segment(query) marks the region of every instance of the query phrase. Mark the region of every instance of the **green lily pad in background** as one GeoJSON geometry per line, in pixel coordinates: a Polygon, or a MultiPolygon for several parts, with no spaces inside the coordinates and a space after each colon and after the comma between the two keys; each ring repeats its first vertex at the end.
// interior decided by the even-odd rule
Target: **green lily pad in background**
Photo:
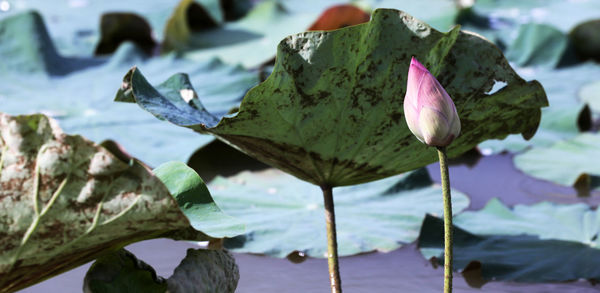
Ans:
{"type": "Polygon", "coordinates": [[[55,64],[72,64],[86,66],[87,62],[58,55],[50,41],[40,15],[33,13],[26,13],[3,19],[0,23],[0,43],[0,57],[7,61],[0,64],[0,75],[4,81],[0,84],[0,103],[2,111],[12,114],[43,112],[59,120],[65,131],[83,135],[96,142],[111,139],[119,142],[134,156],[153,166],[171,160],[186,161],[195,150],[213,139],[209,136],[196,136],[190,131],[171,127],[138,110],[132,105],[113,103],[114,87],[121,83],[120,75],[133,65],[137,65],[160,80],[174,73],[183,71],[188,72],[197,94],[203,96],[203,105],[212,111],[224,113],[237,106],[247,90],[258,82],[258,76],[237,66],[226,65],[215,59],[204,62],[190,62],[170,56],[148,59],[146,54],[131,43],[125,43],[109,58],[93,58],[95,66],[85,69],[68,67],[65,71],[71,74],[59,76],[55,64]],[[28,34],[33,36],[5,39],[11,36],[8,32],[28,34]],[[22,32],[24,23],[29,24],[27,33],[22,32]],[[33,52],[28,55],[19,52],[33,52]]]}
{"type": "MultiPolygon", "coordinates": [[[[242,18],[234,22],[226,23],[217,29],[200,31],[190,34],[186,34],[190,27],[180,27],[176,30],[171,30],[173,36],[182,36],[189,50],[185,55],[188,59],[199,60],[216,56],[227,62],[234,63],[240,63],[248,67],[255,67],[270,59],[275,55],[277,45],[281,40],[289,35],[305,31],[316,21],[320,13],[335,5],[346,4],[354,4],[366,10],[378,8],[396,8],[407,12],[430,24],[434,28],[441,30],[449,30],[454,24],[460,9],[451,1],[439,0],[423,2],[415,1],[314,1],[289,0],[283,1],[267,0],[259,3],[242,18]],[[437,9],[428,9],[435,6],[437,9]]],[[[171,22],[181,22],[184,18],[182,13],[172,15],[171,22]]],[[[169,30],[166,30],[165,39],[170,39],[169,30]]]]}
{"type": "MultiPolygon", "coordinates": [[[[45,27],[44,22],[40,14],[36,12],[27,12],[0,19],[0,57],[3,61],[0,65],[0,74],[5,75],[7,72],[19,74],[24,74],[49,75],[58,76],[65,75],[84,68],[101,64],[102,60],[95,60],[91,58],[69,58],[61,56],[56,50],[45,27]]],[[[24,84],[22,78],[18,83],[24,84]]],[[[28,87],[32,83],[27,83],[28,87]]]]}
{"type": "Polygon", "coordinates": [[[174,10],[167,23],[164,31],[165,35],[161,50],[168,52],[174,50],[183,50],[190,46],[189,42],[191,35],[194,31],[201,31],[216,28],[224,23],[224,16],[219,6],[219,0],[206,1],[182,0],[174,10]]]}
{"type": "Polygon", "coordinates": [[[567,35],[556,28],[549,25],[533,23],[529,23],[521,25],[518,32],[518,36],[514,41],[507,49],[505,54],[507,59],[514,62],[520,67],[533,66],[544,66],[553,68],[558,65],[566,50],[568,43],[568,39],[567,35]]]}
{"type": "MultiPolygon", "coordinates": [[[[600,134],[585,133],[567,140],[557,142],[553,145],[548,147],[537,147],[518,155],[513,159],[516,167],[527,175],[566,186],[572,186],[579,185],[578,181],[581,176],[600,176],[600,134]]],[[[587,182],[588,186],[592,182],[587,182]]]]}
{"type": "Polygon", "coordinates": [[[518,135],[511,135],[503,140],[489,140],[479,144],[479,149],[486,155],[498,153],[503,151],[520,152],[532,146],[537,147],[547,147],[561,140],[573,138],[583,131],[590,130],[592,124],[590,108],[586,106],[587,101],[578,99],[578,94],[584,85],[596,80],[600,73],[600,66],[591,62],[571,67],[552,70],[548,68],[517,68],[518,72],[525,78],[535,78],[543,85],[549,101],[550,106],[542,109],[542,116],[539,128],[531,140],[525,141],[518,135]]]}
{"type": "Polygon", "coordinates": [[[473,7],[477,13],[490,16],[494,26],[498,27],[507,26],[517,26],[524,23],[538,23],[551,25],[564,32],[568,32],[580,22],[594,18],[597,18],[600,13],[600,4],[596,1],[578,1],[577,4],[561,0],[533,0],[529,1],[511,0],[477,0],[473,7]]]}
{"type": "MultiPolygon", "coordinates": [[[[224,240],[224,246],[235,252],[259,253],[279,257],[285,257],[296,250],[312,257],[326,257],[326,236],[323,218],[323,202],[322,191],[317,187],[274,169],[255,172],[243,172],[230,178],[217,177],[208,185],[217,204],[226,212],[246,222],[246,235],[224,240]]],[[[333,190],[336,195],[337,234],[339,254],[344,256],[373,251],[390,251],[415,240],[423,218],[427,213],[442,214],[441,188],[433,183],[425,169],[420,169],[410,173],[356,186],[337,188],[333,190]]],[[[454,212],[459,212],[468,206],[468,198],[460,192],[453,191],[453,199],[454,212]]]]}
{"type": "Polygon", "coordinates": [[[162,30],[171,12],[177,4],[175,1],[155,1],[150,6],[146,0],[110,1],[57,1],[21,0],[17,1],[9,1],[10,9],[6,12],[0,13],[0,19],[23,13],[32,10],[40,11],[45,19],[52,19],[47,24],[50,35],[60,53],[67,56],[93,56],[95,49],[101,38],[99,23],[103,14],[109,12],[133,13],[142,17],[149,23],[154,35],[158,40],[162,39],[162,30]]]}
{"type": "Polygon", "coordinates": [[[215,205],[198,175],[176,163],[167,164],[158,171],[165,185],[134,159],[122,160],[123,154],[114,155],[106,149],[78,136],[65,135],[55,122],[40,114],[14,117],[0,113],[0,197],[4,199],[0,204],[0,209],[5,211],[0,217],[0,248],[3,252],[0,258],[0,292],[13,292],[80,265],[103,253],[140,240],[163,237],[192,240],[206,240],[223,237],[233,237],[243,232],[243,227],[239,222],[227,216],[215,205]],[[176,181],[181,184],[175,189],[171,187],[174,181],[173,171],[179,175],[176,181]],[[174,195],[170,194],[166,187],[172,188],[174,195]]]}
{"type": "Polygon", "coordinates": [[[582,54],[578,54],[578,43],[583,45],[592,44],[594,38],[587,32],[581,35],[585,42],[576,42],[572,34],[568,45],[565,44],[566,34],[583,21],[598,17],[600,13],[600,5],[595,1],[579,1],[575,3],[559,0],[533,0],[529,1],[507,0],[500,1],[494,0],[477,0],[458,21],[464,25],[464,29],[476,32],[493,41],[501,47],[507,48],[507,56],[509,60],[521,63],[525,61],[527,66],[538,65],[550,66],[554,65],[563,66],[571,65],[585,59],[582,54]],[[525,53],[525,55],[513,55],[516,48],[519,53],[525,53]],[[536,52],[532,54],[527,52],[536,52]]]}
{"type": "Polygon", "coordinates": [[[179,92],[190,90],[185,76],[175,76],[157,88],[153,88],[135,67],[125,77],[121,92],[157,117],[202,133],[210,133],[236,146],[250,155],[314,184],[334,186],[351,185],[378,179],[420,167],[437,160],[436,152],[417,141],[407,127],[403,117],[402,102],[406,86],[405,81],[411,56],[416,56],[436,75],[454,99],[461,119],[462,128],[461,135],[450,148],[451,155],[457,155],[470,149],[483,140],[521,132],[526,139],[532,136],[539,122],[540,107],[547,105],[542,87],[536,82],[525,82],[510,67],[498,49],[488,41],[455,29],[445,35],[400,11],[380,9],[375,11],[371,22],[329,32],[311,32],[290,36],[281,42],[274,71],[268,79],[247,93],[236,116],[219,119],[200,106],[199,100],[187,101],[179,92]],[[506,81],[506,87],[492,94],[487,95],[496,81],[506,81]]]}
{"type": "Polygon", "coordinates": [[[105,55],[114,53],[123,42],[128,41],[133,42],[149,56],[153,54],[156,43],[152,36],[152,29],[146,20],[142,17],[133,13],[109,13],[103,14],[100,23],[100,29],[101,37],[96,47],[94,55],[105,55]]]}
{"type": "Polygon", "coordinates": [[[381,8],[389,8],[401,10],[427,23],[434,28],[441,31],[447,31],[457,24],[457,18],[461,10],[458,1],[435,0],[423,1],[417,1],[403,0],[399,1],[395,0],[366,0],[364,1],[358,1],[374,9],[381,8]]]}
{"type": "Polygon", "coordinates": [[[166,291],[173,293],[203,293],[213,292],[234,293],[239,279],[239,270],[233,257],[228,252],[221,250],[188,249],[186,257],[175,270],[173,275],[167,280],[157,275],[153,268],[137,258],[131,253],[123,248],[98,259],[89,269],[84,279],[84,292],[88,293],[151,292],[162,293],[166,291]]]}
{"type": "MultiPolygon", "coordinates": [[[[245,16],[235,22],[227,23],[216,29],[200,31],[191,34],[188,39],[188,47],[198,49],[186,53],[184,57],[194,60],[204,60],[216,56],[226,62],[235,64],[239,63],[247,67],[255,67],[270,59],[275,55],[277,45],[280,40],[291,34],[307,30],[311,23],[316,20],[320,11],[302,12],[292,13],[286,7],[286,3],[272,0],[267,0],[258,4],[245,16]]],[[[169,35],[164,36],[168,39],[169,35]]]]}
{"type": "MultiPolygon", "coordinates": [[[[587,204],[562,205],[544,202],[530,206],[518,205],[511,210],[496,199],[492,199],[481,211],[467,211],[455,217],[454,268],[460,270],[466,268],[475,261],[480,263],[481,275],[485,280],[505,280],[523,282],[554,282],[584,279],[600,280],[600,268],[596,265],[600,260],[600,241],[597,236],[600,231],[600,211],[591,209],[587,204]]],[[[435,257],[438,263],[443,263],[443,225],[441,219],[428,216],[424,222],[419,239],[419,246],[422,254],[428,259],[435,257]]]]}
{"type": "Polygon", "coordinates": [[[600,80],[584,85],[579,92],[579,98],[582,102],[587,104],[590,108],[594,115],[594,116],[598,117],[600,114],[600,80]]]}
{"type": "Polygon", "coordinates": [[[588,21],[579,24],[574,28],[573,28],[569,34],[570,40],[572,41],[575,51],[581,59],[587,60],[588,59],[595,59],[596,61],[600,61],[600,35],[597,33],[600,29],[600,19],[596,19],[588,21]]]}

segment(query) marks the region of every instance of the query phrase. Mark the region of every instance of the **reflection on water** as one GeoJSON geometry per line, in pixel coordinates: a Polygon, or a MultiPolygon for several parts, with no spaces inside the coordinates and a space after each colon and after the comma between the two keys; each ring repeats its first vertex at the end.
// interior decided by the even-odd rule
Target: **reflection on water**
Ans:
{"type": "MultiPolygon", "coordinates": [[[[597,191],[587,198],[577,198],[577,192],[572,188],[566,188],[527,177],[515,169],[512,164],[512,155],[498,155],[482,158],[476,166],[470,167],[463,165],[451,166],[451,178],[453,187],[466,193],[471,197],[471,210],[481,209],[490,198],[498,197],[507,205],[522,204],[530,204],[544,200],[563,203],[584,202],[596,206],[600,201],[597,191]]],[[[373,253],[341,258],[340,263],[344,292],[441,292],[443,277],[443,269],[434,267],[420,255],[414,243],[389,253],[373,253]]],[[[294,263],[288,260],[253,255],[235,254],[236,260],[240,268],[240,281],[236,292],[245,293],[270,292],[328,292],[329,284],[326,259],[307,259],[300,263],[294,263]]],[[[164,277],[170,276],[173,270],[185,256],[186,248],[197,247],[195,244],[164,239],[158,239],[133,244],[126,248],[138,257],[154,267],[158,274],[164,277]]],[[[491,282],[484,284],[481,289],[471,288],[459,274],[455,274],[455,292],[526,292],[531,293],[554,292],[598,292],[600,288],[592,286],[586,281],[552,284],[522,284],[502,282],[491,282]]],[[[19,292],[37,293],[58,292],[81,292],[83,278],[89,264],[19,292]]],[[[433,179],[439,182],[439,166],[435,164],[428,167],[433,179]]]]}

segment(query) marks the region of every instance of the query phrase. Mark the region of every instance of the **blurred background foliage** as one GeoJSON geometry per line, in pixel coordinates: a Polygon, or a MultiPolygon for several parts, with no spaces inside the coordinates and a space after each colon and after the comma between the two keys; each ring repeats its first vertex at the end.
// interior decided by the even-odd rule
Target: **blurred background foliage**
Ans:
{"type": "MultiPolygon", "coordinates": [[[[265,206],[272,209],[281,203],[256,200],[257,214],[244,213],[236,204],[250,199],[243,198],[253,187],[239,182],[267,180],[280,180],[293,199],[303,187],[294,187],[298,182],[283,175],[264,171],[231,176],[242,170],[261,170],[267,168],[224,144],[156,119],[133,104],[114,103],[113,98],[125,72],[133,65],[141,68],[151,84],[156,84],[179,72],[187,73],[196,92],[209,111],[225,115],[235,113],[246,92],[268,77],[272,70],[277,44],[287,35],[308,30],[331,30],[365,22],[374,8],[393,8],[405,11],[444,32],[457,24],[486,38],[501,49],[519,75],[527,80],[537,79],[544,86],[550,106],[543,109],[540,127],[533,138],[527,142],[519,135],[512,135],[503,140],[487,140],[469,153],[476,156],[508,153],[518,169],[532,177],[575,188],[580,196],[598,196],[600,156],[598,152],[600,113],[600,0],[488,0],[368,1],[251,0],[113,1],[72,0],[56,1],[0,0],[0,111],[10,114],[43,113],[58,120],[65,132],[82,135],[98,143],[108,139],[115,140],[130,154],[154,167],[169,160],[187,161],[207,181],[220,174],[211,184],[216,201],[229,213],[252,222],[251,230],[272,219],[264,215],[285,218],[294,207],[285,206],[284,213],[263,212],[265,206]],[[255,176],[261,180],[242,178],[255,176]]],[[[559,269],[569,270],[569,278],[599,279],[598,272],[578,271],[575,267],[587,267],[598,258],[597,243],[600,217],[583,204],[569,206],[556,204],[509,208],[493,201],[485,209],[458,216],[456,224],[462,228],[458,246],[460,259],[457,269],[468,267],[473,259],[483,263],[483,277],[532,282],[565,280],[559,269]],[[531,262],[519,263],[507,271],[506,263],[496,261],[497,252],[518,251],[510,256],[517,259],[533,246],[541,247],[537,254],[543,256],[565,249],[584,252],[586,256],[566,268],[556,268],[555,264],[567,261],[560,255],[535,270],[539,274],[525,274],[531,262]],[[549,214],[561,215],[553,228],[565,233],[549,234],[542,224],[528,230],[519,225],[532,221],[522,216],[521,209],[528,209],[538,220],[549,214]],[[499,222],[506,223],[482,228],[473,222],[499,222]],[[500,248],[488,249],[494,241],[501,244],[500,248]]],[[[429,237],[439,228],[434,219],[427,217],[418,240],[426,257],[438,257],[441,240],[429,237]]],[[[292,249],[288,247],[272,247],[257,236],[249,249],[231,239],[227,245],[232,249],[283,256],[292,249]]],[[[377,249],[389,250],[399,243],[387,245],[382,239],[367,239],[373,246],[356,248],[348,245],[347,255],[377,249]]],[[[382,186],[360,188],[377,190],[404,180],[403,176],[376,183],[382,186]]],[[[386,205],[385,193],[374,192],[371,205],[386,205]]],[[[395,224],[414,226],[423,216],[403,218],[395,224]]],[[[430,178],[421,176],[421,189],[433,188],[430,178]]],[[[404,240],[410,242],[417,238],[418,224],[404,240]]],[[[281,227],[270,226],[261,233],[281,232],[281,227]]],[[[287,234],[289,244],[306,236],[287,234]]],[[[259,190],[268,195],[282,190],[271,187],[259,190]]],[[[461,209],[468,205],[468,198],[459,197],[461,209]]],[[[304,247],[311,255],[318,256],[318,249],[304,247]]],[[[372,222],[379,222],[384,215],[375,215],[372,222]]],[[[351,229],[357,229],[361,223],[350,223],[351,229]]],[[[498,82],[492,93],[505,86],[498,82]]],[[[398,229],[392,224],[386,228],[398,229]]],[[[411,193],[419,191],[409,187],[411,193]]]]}

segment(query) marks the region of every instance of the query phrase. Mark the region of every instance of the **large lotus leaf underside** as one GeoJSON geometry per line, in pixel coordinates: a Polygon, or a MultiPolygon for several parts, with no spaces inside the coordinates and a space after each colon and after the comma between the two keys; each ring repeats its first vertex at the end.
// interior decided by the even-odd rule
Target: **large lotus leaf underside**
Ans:
{"type": "Polygon", "coordinates": [[[304,180],[323,186],[341,186],[367,182],[424,166],[437,160],[435,151],[420,143],[410,132],[405,122],[402,106],[410,60],[413,55],[433,73],[455,101],[462,125],[461,136],[448,148],[451,156],[465,152],[485,140],[520,133],[528,140],[535,132],[540,120],[540,108],[548,104],[543,88],[537,81],[526,82],[517,75],[496,46],[479,36],[455,28],[447,33],[442,33],[403,12],[390,9],[377,9],[370,22],[330,32],[306,32],[287,37],[278,46],[277,59],[273,72],[268,79],[248,92],[235,116],[220,119],[204,110],[184,75],[176,76],[154,89],[134,67],[126,76],[121,91],[121,100],[136,101],[140,106],[158,117],[203,133],[210,133],[258,159],[284,170],[304,180]],[[502,82],[506,85],[498,91],[491,92],[496,82],[502,82]]]}
{"type": "Polygon", "coordinates": [[[12,116],[0,113],[0,252],[0,292],[12,292],[89,261],[103,252],[142,239],[152,238],[167,231],[187,228],[190,224],[165,186],[145,168],[136,163],[129,164],[120,160],[106,149],[94,144],[80,136],[65,135],[53,121],[42,115],[12,116]]]}

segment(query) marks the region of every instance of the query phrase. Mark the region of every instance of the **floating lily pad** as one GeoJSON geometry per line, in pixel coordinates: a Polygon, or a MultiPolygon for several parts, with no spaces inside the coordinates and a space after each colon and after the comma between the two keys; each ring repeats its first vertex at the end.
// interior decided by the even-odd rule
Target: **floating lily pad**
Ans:
{"type": "Polygon", "coordinates": [[[600,61],[600,35],[597,33],[600,29],[600,19],[596,19],[588,21],[579,24],[574,28],[571,31],[569,35],[570,38],[573,43],[575,50],[579,57],[585,60],[588,59],[595,59],[596,61],[600,61]]]}
{"type": "MultiPolygon", "coordinates": [[[[67,58],[60,55],[55,48],[46,29],[40,13],[29,11],[23,13],[0,19],[0,57],[3,61],[0,65],[0,73],[11,72],[30,75],[35,74],[58,76],[65,75],[84,68],[101,64],[103,60],[97,60],[89,58],[67,58]]],[[[26,86],[30,86],[33,82],[29,81],[26,86]]],[[[18,84],[25,84],[21,80],[18,84]]]]}
{"type": "Polygon", "coordinates": [[[426,1],[407,1],[385,0],[367,0],[362,2],[373,8],[391,8],[401,10],[419,19],[428,23],[429,25],[438,30],[445,31],[452,28],[455,24],[461,8],[457,5],[459,1],[432,0],[426,1]]]}
{"type": "Polygon", "coordinates": [[[406,125],[402,111],[402,98],[405,94],[406,78],[411,56],[416,56],[436,75],[454,99],[461,121],[461,134],[449,150],[451,155],[463,153],[485,139],[503,137],[510,133],[522,133],[525,138],[531,138],[539,122],[540,107],[546,106],[546,96],[537,81],[525,82],[510,67],[498,49],[488,41],[456,29],[444,34],[400,11],[381,9],[375,11],[371,22],[329,32],[309,32],[288,37],[280,43],[274,71],[268,79],[247,93],[236,116],[220,119],[200,106],[200,100],[188,101],[178,93],[182,90],[190,90],[185,76],[176,76],[154,89],[135,67],[125,77],[121,92],[157,117],[202,133],[210,133],[226,141],[258,159],[317,185],[341,186],[367,182],[421,167],[437,160],[436,152],[417,141],[406,125]],[[506,81],[504,89],[488,95],[495,81],[506,81]]]}
{"type": "Polygon", "coordinates": [[[590,109],[587,105],[578,99],[578,94],[583,86],[597,79],[600,74],[600,67],[592,62],[562,69],[522,68],[517,70],[524,78],[535,78],[543,84],[550,106],[542,109],[542,116],[539,128],[534,136],[530,141],[526,141],[517,135],[511,135],[503,140],[489,140],[478,145],[484,154],[492,154],[504,151],[520,152],[532,146],[539,147],[547,147],[561,140],[573,138],[583,131],[589,130],[592,123],[590,109]]]}
{"type": "Polygon", "coordinates": [[[33,10],[37,11],[46,19],[52,19],[47,24],[50,35],[60,53],[66,56],[92,56],[101,38],[99,23],[103,14],[107,13],[118,12],[134,13],[142,17],[149,23],[155,37],[160,40],[163,35],[162,31],[170,14],[177,5],[177,1],[155,1],[149,6],[147,0],[110,1],[57,1],[18,0],[18,3],[10,0],[10,10],[0,13],[0,19],[33,10]]]}
{"type": "Polygon", "coordinates": [[[577,136],[572,139],[560,141],[551,146],[543,148],[541,147],[534,148],[524,153],[518,155],[514,158],[515,166],[520,170],[530,176],[549,181],[566,186],[574,186],[582,175],[600,176],[600,134],[585,133],[577,136]]]}
{"type": "Polygon", "coordinates": [[[518,36],[511,45],[507,48],[506,53],[507,59],[514,62],[519,66],[544,66],[552,68],[558,65],[567,48],[568,40],[567,35],[556,28],[549,25],[533,23],[528,23],[520,26],[518,36]]]}
{"type": "Polygon", "coordinates": [[[582,87],[579,92],[579,99],[588,105],[593,113],[597,116],[600,114],[600,80],[598,81],[592,82],[582,87]]]}
{"type": "MultiPolygon", "coordinates": [[[[188,38],[188,51],[184,57],[194,60],[202,60],[217,57],[229,63],[241,64],[247,67],[255,67],[270,59],[275,55],[277,45],[280,40],[291,34],[307,30],[316,19],[321,11],[314,8],[309,11],[291,11],[286,1],[265,0],[258,4],[242,18],[234,22],[226,23],[216,29],[200,31],[190,34],[188,38]]],[[[164,36],[169,39],[169,34],[164,36]]]]}
{"type": "MultiPolygon", "coordinates": [[[[284,257],[296,250],[312,257],[326,257],[326,235],[322,191],[317,187],[274,169],[264,171],[254,172],[244,172],[229,178],[217,177],[208,185],[215,200],[224,211],[244,221],[247,229],[245,235],[225,240],[224,246],[236,252],[260,253],[278,257],[284,257]]],[[[343,256],[372,251],[390,251],[415,240],[422,221],[426,213],[442,214],[441,188],[433,183],[425,169],[420,169],[414,172],[360,185],[334,189],[336,200],[337,233],[339,254],[343,256]]],[[[459,212],[468,206],[468,198],[460,192],[453,191],[453,200],[454,212],[459,212]]]]}
{"type": "Polygon", "coordinates": [[[131,253],[123,248],[115,252],[106,255],[98,259],[89,269],[84,280],[84,292],[92,293],[147,292],[153,292],[162,293],[167,291],[174,293],[196,293],[213,292],[234,293],[239,279],[239,270],[233,257],[227,251],[217,250],[188,249],[186,257],[175,270],[173,275],[167,280],[157,275],[153,268],[137,258],[131,253]]]}
{"type": "MultiPolygon", "coordinates": [[[[487,280],[505,280],[523,282],[554,282],[587,279],[600,280],[600,268],[596,265],[600,259],[600,241],[597,236],[600,231],[600,212],[584,204],[562,205],[544,202],[530,206],[518,205],[511,210],[496,199],[492,199],[483,210],[473,212],[467,211],[455,217],[454,260],[454,269],[461,270],[476,262],[480,263],[481,277],[487,280]]],[[[443,221],[429,215],[424,222],[419,239],[420,250],[426,258],[435,257],[438,263],[443,264],[443,221]]]]}
{"type": "Polygon", "coordinates": [[[166,52],[174,50],[182,50],[189,46],[191,34],[196,31],[200,31],[215,28],[221,25],[224,20],[224,16],[219,4],[218,0],[201,1],[187,0],[181,0],[178,5],[174,10],[165,27],[165,38],[162,45],[162,50],[166,52]]]}
{"type": "Polygon", "coordinates": [[[580,22],[594,18],[597,18],[600,12],[600,4],[595,1],[579,1],[576,4],[568,1],[556,0],[535,0],[531,1],[509,0],[504,0],[500,1],[494,0],[479,0],[475,2],[474,7],[478,13],[489,15],[493,17],[494,26],[498,26],[517,25],[530,22],[547,24],[558,28],[564,32],[568,32],[580,22]]]}
{"type": "MultiPolygon", "coordinates": [[[[85,61],[70,58],[68,62],[54,51],[41,18],[36,13],[27,13],[0,21],[0,32],[18,32],[24,36],[0,41],[0,56],[7,61],[0,64],[0,76],[4,80],[0,85],[0,104],[4,112],[11,114],[45,113],[57,119],[67,132],[82,135],[99,143],[107,139],[118,141],[134,156],[153,166],[172,160],[186,161],[195,150],[213,139],[209,136],[196,136],[190,131],[171,127],[138,110],[132,105],[112,102],[115,85],[121,84],[120,75],[134,64],[161,80],[179,71],[189,72],[189,76],[198,94],[203,96],[203,106],[222,114],[237,106],[247,90],[258,82],[258,76],[237,66],[226,65],[215,59],[203,62],[190,62],[170,56],[148,59],[146,54],[131,43],[124,43],[110,59],[94,58],[94,67],[89,67],[85,61]],[[88,66],[85,70],[70,67],[59,72],[57,65],[71,64],[88,66]],[[32,26],[21,26],[25,22],[32,26]],[[33,52],[28,55],[21,52],[33,52]],[[56,76],[68,72],[68,75],[56,76]]],[[[9,36],[0,33],[0,40],[9,36]]]]}
{"type": "Polygon", "coordinates": [[[152,36],[152,29],[146,20],[142,17],[133,13],[117,13],[116,12],[103,14],[100,23],[100,28],[101,38],[95,50],[95,55],[104,55],[114,53],[123,42],[130,41],[134,43],[148,55],[152,55],[156,44],[152,36]]]}

